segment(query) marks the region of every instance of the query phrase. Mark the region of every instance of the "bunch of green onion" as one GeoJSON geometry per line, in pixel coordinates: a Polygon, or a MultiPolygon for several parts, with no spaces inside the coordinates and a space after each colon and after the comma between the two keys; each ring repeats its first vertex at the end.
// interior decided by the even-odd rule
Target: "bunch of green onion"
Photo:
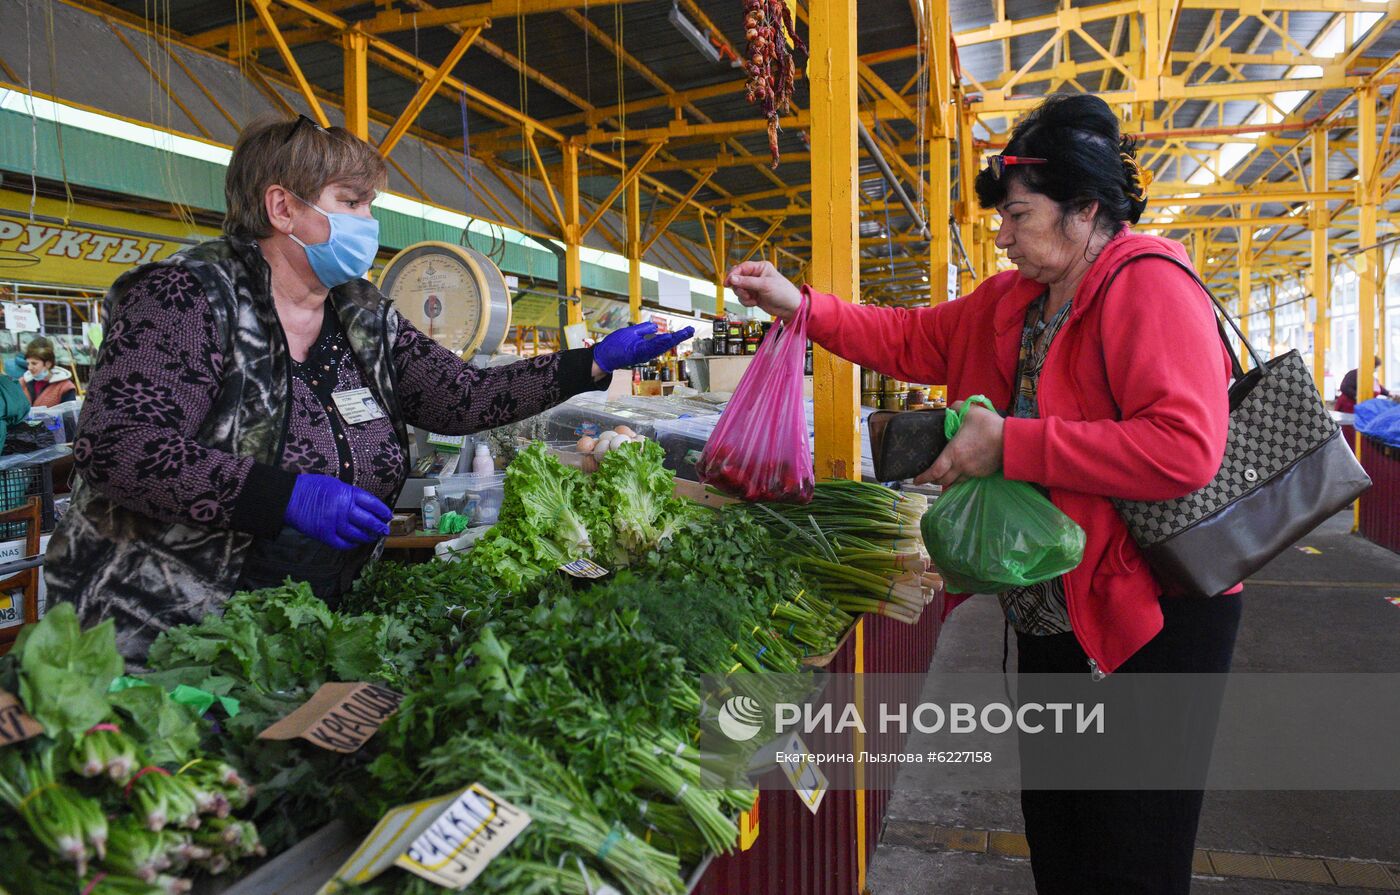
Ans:
{"type": "Polygon", "coordinates": [[[114,782],[125,783],[139,766],[136,743],[114,724],[98,724],[79,737],[69,755],[69,764],[72,771],[82,777],[91,778],[106,773],[114,782]]]}
{"type": "Polygon", "coordinates": [[[881,614],[913,625],[942,582],[931,570],[922,548],[919,521],[928,503],[922,495],[901,493],[873,483],[833,480],[818,483],[813,501],[805,506],[777,504],[754,504],[749,512],[795,553],[797,563],[844,612],[881,614]]]}
{"type": "Polygon", "coordinates": [[[841,637],[854,621],[849,614],[808,590],[804,589],[789,599],[774,605],[770,614],[774,622],[776,631],[784,637],[802,644],[809,655],[822,655],[835,651],[841,637]]]}
{"type": "Polygon", "coordinates": [[[88,861],[105,857],[108,837],[108,821],[99,803],[57,780],[54,773],[54,748],[41,749],[36,755],[21,758],[11,754],[0,772],[0,798],[18,813],[40,844],[63,861],[74,865],[79,879],[86,875],[88,861]]]}

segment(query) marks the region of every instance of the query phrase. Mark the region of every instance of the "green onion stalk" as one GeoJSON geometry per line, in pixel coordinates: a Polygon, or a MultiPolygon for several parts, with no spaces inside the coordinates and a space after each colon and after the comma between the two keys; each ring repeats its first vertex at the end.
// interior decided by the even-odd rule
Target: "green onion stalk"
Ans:
{"type": "Polygon", "coordinates": [[[9,750],[4,765],[0,767],[0,799],[11,806],[24,820],[41,846],[64,861],[74,865],[79,878],[85,877],[89,860],[105,857],[109,823],[99,803],[56,781],[54,773],[54,747],[47,743],[33,756],[26,759],[9,750]]]}
{"type": "Polygon", "coordinates": [[[169,824],[188,829],[197,829],[200,825],[200,804],[202,800],[212,808],[218,807],[198,786],[192,778],[171,775],[161,767],[143,768],[128,786],[128,794],[139,817],[150,831],[161,831],[169,824]]]}
{"type": "Polygon", "coordinates": [[[138,766],[137,747],[134,741],[123,733],[116,724],[98,724],[77,739],[69,755],[69,766],[74,773],[85,778],[91,778],[105,773],[116,783],[125,783],[138,766]]]}
{"type": "Polygon", "coordinates": [[[807,505],[760,504],[779,517],[794,522],[805,522],[810,516],[826,533],[854,535],[873,541],[891,542],[900,548],[917,549],[922,542],[919,522],[927,508],[927,500],[923,495],[898,492],[878,484],[844,480],[827,480],[816,483],[813,500],[807,505]]]}
{"type": "Polygon", "coordinates": [[[211,851],[193,846],[187,834],[172,831],[154,832],[141,825],[134,817],[128,815],[114,821],[109,832],[108,850],[103,865],[107,870],[151,884],[164,871],[187,866],[191,861],[210,857],[211,851]]]}
{"type": "Polygon", "coordinates": [[[160,874],[149,881],[123,875],[102,872],[96,874],[78,890],[86,895],[185,895],[191,891],[193,883],[189,880],[160,874]]]}

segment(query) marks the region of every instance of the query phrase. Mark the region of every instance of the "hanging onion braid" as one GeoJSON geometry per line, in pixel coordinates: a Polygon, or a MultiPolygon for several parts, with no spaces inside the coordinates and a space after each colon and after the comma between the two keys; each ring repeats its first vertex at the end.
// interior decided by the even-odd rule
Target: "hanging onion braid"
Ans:
{"type": "Polygon", "coordinates": [[[1156,176],[1151,169],[1142,168],[1136,158],[1128,151],[1120,152],[1120,157],[1127,171],[1128,187],[1128,195],[1136,201],[1145,203],[1147,199],[1147,191],[1156,176]]]}

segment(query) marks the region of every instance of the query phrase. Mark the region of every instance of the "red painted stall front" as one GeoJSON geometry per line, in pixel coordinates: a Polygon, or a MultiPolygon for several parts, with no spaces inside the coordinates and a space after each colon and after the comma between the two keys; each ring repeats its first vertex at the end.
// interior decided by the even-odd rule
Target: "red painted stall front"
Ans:
{"type": "Polygon", "coordinates": [[[1361,437],[1360,461],[1373,482],[1372,487],[1359,498],[1359,529],[1362,535],[1373,542],[1396,552],[1400,552],[1400,448],[1391,447],[1367,436],[1361,437]]]}
{"type": "MultiPolygon", "coordinates": [[[[814,816],[790,788],[764,788],[759,801],[759,835],[749,850],[715,859],[694,891],[700,895],[859,895],[863,874],[875,852],[898,767],[883,765],[866,769],[866,790],[863,794],[865,824],[858,823],[858,793],[846,791],[829,791],[814,816]]],[[[866,674],[925,674],[931,662],[943,613],[943,596],[941,591],[913,626],[878,616],[865,615],[855,635],[848,637],[826,668],[832,674],[855,673],[859,659],[866,674]]],[[[867,742],[865,748],[897,751],[902,742],[883,743],[867,742]]],[[[764,787],[780,786],[769,779],[764,787]]],[[[879,686],[871,677],[867,686],[879,686]]]]}

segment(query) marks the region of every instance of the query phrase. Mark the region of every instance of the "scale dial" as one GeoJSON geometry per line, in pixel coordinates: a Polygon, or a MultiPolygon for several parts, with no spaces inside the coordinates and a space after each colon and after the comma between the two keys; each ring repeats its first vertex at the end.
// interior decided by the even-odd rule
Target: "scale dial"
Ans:
{"type": "Polygon", "coordinates": [[[404,317],[425,334],[464,357],[497,352],[509,326],[510,311],[509,294],[502,274],[487,258],[474,250],[443,242],[422,242],[404,249],[388,262],[380,276],[380,288],[404,317]]]}

